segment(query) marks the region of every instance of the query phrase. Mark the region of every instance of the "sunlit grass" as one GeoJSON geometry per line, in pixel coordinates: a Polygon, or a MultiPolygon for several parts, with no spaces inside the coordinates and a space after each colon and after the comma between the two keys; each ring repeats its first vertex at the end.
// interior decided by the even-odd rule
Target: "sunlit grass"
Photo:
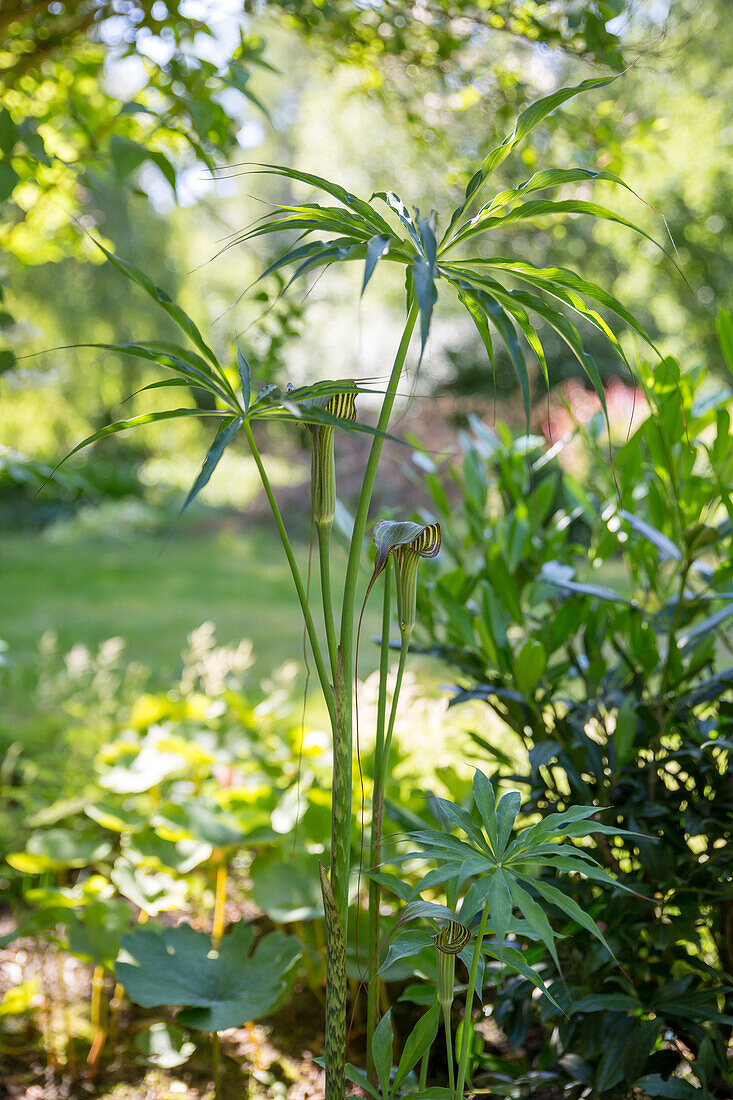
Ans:
{"type": "MultiPolygon", "coordinates": [[[[288,571],[274,534],[260,528],[244,533],[222,532],[195,537],[181,532],[166,545],[162,536],[142,535],[124,541],[94,540],[51,543],[36,533],[4,535],[0,547],[0,637],[8,643],[10,659],[18,666],[31,664],[40,638],[47,630],[56,633],[61,652],[78,643],[94,648],[112,635],[125,638],[127,656],[150,668],[156,681],[163,683],[177,672],[188,634],[205,620],[213,622],[220,645],[248,638],[253,642],[257,673],[265,675],[287,660],[303,661],[303,628],[288,571]]],[[[295,547],[303,575],[307,574],[308,543],[295,547]]],[[[334,572],[336,584],[341,580],[344,556],[337,551],[334,572]]],[[[364,637],[372,629],[367,621],[364,637]]]]}

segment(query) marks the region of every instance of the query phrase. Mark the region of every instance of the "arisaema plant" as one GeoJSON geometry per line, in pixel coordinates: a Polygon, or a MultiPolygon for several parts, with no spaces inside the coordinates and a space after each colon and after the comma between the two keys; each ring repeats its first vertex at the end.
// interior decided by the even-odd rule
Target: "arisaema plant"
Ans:
{"type": "MultiPolygon", "coordinates": [[[[381,262],[399,265],[406,273],[406,316],[374,428],[353,419],[353,402],[364,389],[356,382],[321,380],[289,392],[268,384],[252,397],[249,365],[240,353],[236,370],[221,364],[194,322],[141,272],[110,253],[109,260],[160,304],[186,337],[186,345],[156,342],[101,345],[160,365],[168,374],[152,384],[155,389],[200,387],[211,394],[210,408],[172,407],[108,425],[75,448],[138,425],[168,419],[208,415],[219,428],[184,506],[207,484],[223,452],[236,436],[244,436],[255,460],[293,578],[333,733],[332,831],[329,874],[323,877],[328,930],[326,1010],[326,1100],[342,1100],[347,1026],[345,953],[351,857],[353,683],[355,674],[356,610],[367,522],[381,452],[416,325],[422,359],[435,308],[446,294],[466,307],[492,363],[495,339],[505,344],[518,378],[526,416],[530,409],[529,372],[523,346],[531,350],[545,379],[549,376],[541,331],[550,327],[566,343],[606,407],[600,374],[584,344],[577,320],[601,333],[621,362],[628,367],[623,347],[604,314],[612,314],[641,339],[649,339],[631,313],[607,290],[565,267],[538,267],[527,261],[490,253],[492,231],[531,226],[542,218],[582,215],[609,221],[647,237],[646,232],[606,207],[580,198],[557,197],[572,185],[599,182],[631,190],[613,173],[565,166],[544,168],[514,187],[489,190],[496,172],[534,127],[575,95],[610,84],[613,78],[601,78],[557,91],[526,108],[507,137],[486,155],[441,234],[434,214],[423,218],[392,191],[379,192],[366,201],[327,179],[286,167],[255,166],[253,170],[300,183],[328,197],[328,201],[278,205],[235,240],[240,247],[269,234],[295,233],[296,237],[267,269],[285,273],[291,281],[344,261],[363,261],[363,292],[381,262]],[[297,562],[255,438],[259,421],[300,421],[313,432],[313,507],[319,538],[323,626],[318,629],[297,562]],[[370,432],[372,439],[353,520],[345,579],[339,604],[333,597],[329,563],[332,508],[336,493],[332,429],[370,432]]],[[[406,585],[415,564],[405,546],[389,548],[386,556],[384,624],[388,635],[390,620],[388,591],[395,563],[403,652],[409,639],[409,605],[413,597],[406,585]]],[[[383,768],[387,766],[386,688],[379,692],[383,768]]],[[[384,686],[388,669],[384,646],[380,668],[384,686]]],[[[378,904],[378,891],[370,891],[371,908],[378,904]]]]}

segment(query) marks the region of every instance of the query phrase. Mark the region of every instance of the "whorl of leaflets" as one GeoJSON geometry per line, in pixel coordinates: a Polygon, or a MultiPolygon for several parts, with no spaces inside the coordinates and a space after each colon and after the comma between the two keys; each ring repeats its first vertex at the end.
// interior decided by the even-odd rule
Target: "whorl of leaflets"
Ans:
{"type": "Polygon", "coordinates": [[[381,520],[376,523],[373,532],[375,551],[374,570],[366,594],[367,598],[376,579],[386,566],[389,555],[393,555],[395,566],[399,626],[403,637],[409,636],[415,624],[417,578],[417,570],[420,559],[437,557],[441,547],[441,531],[439,522],[423,525],[408,521],[391,521],[381,520]]]}

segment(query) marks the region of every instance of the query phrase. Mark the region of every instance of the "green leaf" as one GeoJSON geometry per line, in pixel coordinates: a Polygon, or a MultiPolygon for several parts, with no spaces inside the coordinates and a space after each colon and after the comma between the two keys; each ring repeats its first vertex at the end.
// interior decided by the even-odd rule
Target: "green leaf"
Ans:
{"type": "Polygon", "coordinates": [[[500,852],[498,840],[498,828],[496,812],[496,803],[494,791],[490,781],[480,770],[476,769],[473,781],[473,797],[483,822],[494,855],[499,858],[500,852]]]}
{"type": "Polygon", "coordinates": [[[93,966],[102,966],[110,970],[118,953],[121,935],[130,925],[130,909],[125,903],[106,900],[95,900],[73,915],[69,922],[68,949],[71,954],[93,966]]]}
{"type": "Polygon", "coordinates": [[[390,1008],[381,1019],[374,1033],[372,1043],[372,1056],[379,1082],[382,1097],[387,1098],[390,1093],[390,1076],[392,1065],[393,1041],[393,1034],[390,1008]]]}
{"type": "Polygon", "coordinates": [[[487,313],[477,293],[466,285],[458,290],[459,299],[465,307],[475,325],[481,339],[486,349],[493,377],[494,373],[494,364],[493,345],[487,313]]]}
{"type": "Polygon", "coordinates": [[[440,1005],[436,1002],[419,1020],[406,1040],[392,1087],[392,1096],[396,1092],[410,1072],[430,1048],[437,1034],[440,1017],[440,1005]]]}
{"type": "Polygon", "coordinates": [[[412,266],[413,286],[419,309],[420,319],[421,351],[421,358],[426,345],[433,310],[437,297],[434,280],[435,274],[435,267],[421,256],[416,256],[413,261],[412,266]]]}
{"type": "Polygon", "coordinates": [[[224,417],[226,413],[216,410],[205,410],[184,408],[143,414],[108,425],[86,438],[65,455],[61,462],[55,467],[50,476],[51,478],[63,463],[76,453],[91,444],[109,436],[146,424],[188,416],[209,416],[224,417]]]}
{"type": "Polygon", "coordinates": [[[489,943],[485,942],[482,948],[482,953],[501,962],[510,969],[520,974],[528,980],[539,990],[543,993],[556,1008],[560,1009],[560,1006],[547,988],[538,972],[527,963],[521,951],[508,945],[504,946],[503,958],[500,958],[498,951],[489,943]]]}
{"type": "Polygon", "coordinates": [[[18,175],[8,161],[0,161],[0,203],[9,199],[19,179],[18,175]]]}
{"type": "Polygon", "coordinates": [[[521,807],[521,794],[516,791],[510,791],[503,795],[496,808],[497,828],[497,858],[501,859],[505,851],[506,846],[511,834],[516,817],[521,807]]]}
{"type": "Polygon", "coordinates": [[[177,804],[167,804],[153,816],[152,823],[157,827],[162,827],[170,833],[178,833],[181,838],[191,839],[209,845],[213,848],[225,848],[237,846],[243,842],[245,834],[236,821],[222,811],[216,803],[208,803],[200,798],[196,799],[190,798],[177,804]]]}
{"type": "Polygon", "coordinates": [[[362,296],[363,295],[379,260],[389,251],[391,237],[385,234],[378,234],[371,239],[368,244],[365,262],[365,268],[361,292],[362,296]]]}
{"type": "Polygon", "coordinates": [[[570,291],[577,292],[606,307],[618,316],[656,351],[657,349],[646,330],[616,297],[597,284],[581,277],[571,270],[563,267],[539,268],[526,261],[518,261],[512,258],[492,257],[484,260],[466,260],[461,262],[471,267],[490,268],[506,271],[515,277],[538,289],[544,290],[575,308],[576,296],[566,292],[570,291]]]}
{"type": "Polygon", "coordinates": [[[488,896],[490,917],[497,939],[499,960],[503,960],[505,942],[512,915],[511,896],[506,878],[501,868],[497,868],[489,883],[488,890],[488,896]]]}
{"type": "Polygon", "coordinates": [[[323,905],[317,869],[310,873],[307,867],[287,862],[277,862],[263,863],[257,858],[253,863],[249,873],[252,883],[252,900],[276,923],[287,923],[312,920],[323,916],[323,905]]]}
{"type": "Polygon", "coordinates": [[[507,876],[512,897],[515,904],[520,910],[524,917],[546,946],[559,970],[560,966],[555,943],[554,933],[542,908],[534,898],[525,890],[519,884],[514,876],[507,876]]]}
{"type": "Polygon", "coordinates": [[[225,935],[217,952],[213,952],[210,937],[184,924],[177,927],[154,930],[148,926],[139,927],[131,934],[122,937],[123,953],[115,965],[115,973],[131,1000],[145,1008],[167,1005],[185,1006],[178,1018],[181,1023],[196,1029],[214,1031],[240,1026],[273,1010],[286,989],[286,978],[300,955],[301,947],[297,940],[277,932],[270,933],[259,940],[253,954],[249,954],[254,938],[253,929],[241,920],[225,935]]]}
{"type": "Polygon", "coordinates": [[[242,416],[232,420],[226,425],[222,425],[206,455],[200,471],[195,480],[181,508],[179,516],[184,512],[195,498],[208,483],[225,449],[235,436],[244,421],[242,416]]]}
{"type": "Polygon", "coordinates": [[[665,1080],[660,1074],[650,1074],[639,1079],[634,1083],[636,1087],[648,1095],[655,1098],[669,1098],[669,1100],[699,1100],[700,1092],[692,1085],[682,1080],[671,1077],[665,1080]]]}
{"type": "Polygon", "coordinates": [[[257,173],[277,175],[305,183],[327,193],[360,215],[377,232],[392,236],[392,230],[388,222],[367,202],[361,199],[341,186],[321,177],[294,169],[277,165],[258,164],[253,166],[253,173],[257,173]]]}
{"type": "Polygon", "coordinates": [[[581,214],[618,224],[629,229],[652,243],[671,260],[671,254],[653,237],[633,222],[605,207],[595,203],[574,199],[563,200],[539,199],[523,203],[506,213],[483,217],[462,230],[451,242],[452,246],[460,244],[473,237],[490,229],[520,221],[525,221],[560,214],[581,214]]]}
{"type": "Polygon", "coordinates": [[[150,917],[155,916],[160,912],[184,908],[188,892],[188,884],[185,880],[177,879],[159,871],[153,874],[148,873],[124,857],[119,857],[116,862],[109,877],[121,896],[126,898],[150,917]]]}
{"type": "Polygon", "coordinates": [[[110,158],[116,173],[118,180],[122,181],[148,159],[149,153],[148,148],[115,133],[111,138],[109,148],[110,158]]]}
{"type": "Polygon", "coordinates": [[[0,108],[0,151],[4,156],[9,157],[13,151],[19,135],[18,128],[9,111],[5,108],[0,108]]]}
{"type": "Polygon", "coordinates": [[[439,812],[443,814],[451,824],[457,827],[465,833],[483,850],[490,853],[486,840],[481,830],[466,811],[452,802],[436,796],[433,801],[439,812]]]}
{"type": "Polygon", "coordinates": [[[242,391],[243,407],[245,412],[249,410],[251,399],[251,373],[249,364],[242,352],[237,339],[237,347],[238,369],[242,391]]]}
{"type": "Polygon", "coordinates": [[[518,875],[526,882],[530,883],[539,894],[547,901],[554,905],[599,940],[613,958],[613,953],[604,936],[596,924],[580,907],[575,901],[560,890],[544,880],[518,875]]]}
{"type": "Polygon", "coordinates": [[[95,240],[96,244],[114,266],[129,279],[141,287],[153,300],[157,302],[172,319],[192,341],[199,350],[214,366],[218,368],[218,360],[203,338],[198,328],[193,321],[168,295],[165,291],[155,285],[146,275],[133,265],[116,254],[108,251],[100,242],[95,240]]]}
{"type": "Polygon", "coordinates": [[[484,159],[481,168],[471,179],[466,190],[465,200],[454,213],[444,239],[446,243],[450,240],[453,229],[458,223],[470,201],[474,198],[486,180],[506,158],[521,140],[553,111],[573,97],[586,91],[612,83],[618,76],[589,79],[576,86],[559,89],[532,104],[519,115],[512,130],[498,147],[491,150],[484,159]]]}
{"type": "Polygon", "coordinates": [[[105,858],[111,850],[111,844],[100,839],[98,835],[78,834],[68,829],[57,828],[36,832],[31,835],[23,852],[13,853],[7,857],[7,862],[16,869],[29,874],[39,874],[45,871],[56,871],[69,868],[84,868],[105,858]]]}
{"type": "Polygon", "coordinates": [[[492,296],[484,291],[475,291],[477,297],[491,318],[509,353],[521,390],[527,426],[529,426],[531,413],[531,401],[529,379],[526,363],[513,325],[500,303],[492,296]]]}
{"type": "Polygon", "coordinates": [[[420,954],[426,947],[430,947],[432,943],[432,936],[425,928],[402,930],[390,940],[383,962],[378,972],[382,973],[386,971],[396,963],[404,958],[411,958],[420,954]]]}
{"type": "Polygon", "coordinates": [[[717,316],[717,320],[716,324],[718,336],[723,355],[728,366],[729,370],[733,372],[733,318],[730,313],[720,306],[717,316]]]}
{"type": "MultiPolygon", "coordinates": [[[[346,1062],[345,1071],[345,1075],[346,1079],[360,1087],[369,1096],[376,1100],[380,1100],[380,1095],[376,1088],[372,1086],[368,1080],[366,1073],[361,1069],[346,1062]]],[[[325,1065],[322,1059],[314,1059],[320,1065],[325,1065]]]]}
{"type": "Polygon", "coordinates": [[[534,688],[545,670],[547,663],[547,655],[544,647],[538,639],[529,638],[524,644],[517,657],[515,670],[517,686],[522,693],[528,695],[534,688]]]}

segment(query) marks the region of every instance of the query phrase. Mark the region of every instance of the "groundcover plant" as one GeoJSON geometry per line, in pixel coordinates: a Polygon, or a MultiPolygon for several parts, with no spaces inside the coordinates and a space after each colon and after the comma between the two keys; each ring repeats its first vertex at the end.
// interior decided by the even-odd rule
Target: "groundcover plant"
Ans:
{"type": "MultiPolygon", "coordinates": [[[[280,166],[255,169],[302,183],[330,197],[337,206],[314,202],[277,206],[237,239],[238,246],[263,235],[294,230],[298,237],[267,270],[290,270],[291,280],[341,261],[363,260],[365,290],[380,261],[402,265],[406,276],[406,319],[374,428],[358,422],[358,396],[370,390],[359,381],[319,381],[293,390],[268,385],[253,394],[249,363],[238,351],[236,370],[220,363],[192,319],[142,272],[109,252],[109,261],[155,299],[188,339],[187,346],[157,342],[94,345],[145,359],[169,370],[152,388],[201,388],[211,394],[211,409],[180,407],[147,413],[108,425],[74,449],[144,423],[194,416],[212,416],[220,426],[183,507],[206,485],[226,447],[241,433],[252,453],[289,564],[333,736],[330,867],[321,874],[327,933],[325,1070],[327,1100],[343,1098],[348,1021],[347,952],[352,855],[350,844],[356,627],[367,522],[382,449],[415,328],[422,358],[439,292],[456,295],[473,320],[492,363],[494,338],[505,343],[518,379],[527,418],[530,410],[529,376],[520,336],[535,355],[547,380],[547,362],[536,324],[549,325],[569,347],[606,409],[601,378],[571,317],[575,315],[601,332],[624,366],[629,366],[619,340],[595,306],[611,311],[644,340],[647,334],[610,292],[563,267],[542,268],[501,256],[466,254],[473,242],[491,243],[491,229],[530,224],[551,215],[590,215],[647,234],[606,207],[582,199],[551,197],[575,182],[628,186],[614,174],[571,167],[547,167],[510,189],[486,196],[493,174],[531,130],[574,95],[611,83],[608,77],[558,91],[526,108],[507,137],[485,157],[440,237],[434,215],[423,217],[390,190],[363,200],[328,180],[280,166]],[[258,421],[305,423],[312,437],[312,510],[320,550],[320,627],[256,441],[258,421]],[[337,487],[334,430],[366,432],[373,437],[351,526],[345,581],[339,602],[333,599],[330,560],[337,487]]],[[[430,917],[450,925],[437,933],[440,956],[464,938],[470,974],[457,1068],[448,1090],[425,1090],[426,1059],[421,1074],[422,1096],[462,1096],[467,1072],[473,990],[479,991],[489,917],[501,963],[542,982],[517,949],[504,943],[510,932],[538,939],[555,957],[554,938],[544,907],[553,906],[587,929],[593,922],[559,887],[537,886],[533,869],[543,864],[577,872],[600,884],[614,881],[578,848],[560,841],[611,828],[589,819],[596,807],[573,808],[512,837],[521,797],[512,791],[497,804],[487,778],[477,773],[474,816],[447,802],[440,809],[441,829],[414,833],[415,859],[429,858],[438,864],[420,884],[423,890],[445,884],[446,906],[420,900],[391,883],[407,904],[399,920],[430,917]],[[453,827],[466,833],[467,842],[452,835],[453,827]]],[[[369,988],[367,1085],[371,1095],[394,1096],[430,1047],[438,1024],[437,1009],[432,1009],[407,1040],[395,1077],[391,1076],[392,1044],[389,1016],[378,1022],[379,915],[384,878],[378,872],[384,791],[399,688],[415,617],[415,595],[420,559],[437,554],[441,541],[439,524],[411,524],[407,518],[374,526],[375,562],[369,590],[382,578],[384,604],[371,835],[370,928],[369,988]],[[387,681],[393,583],[401,641],[398,683],[388,708],[387,681]]],[[[441,1005],[448,1004],[446,967],[440,957],[441,1005]]]]}

